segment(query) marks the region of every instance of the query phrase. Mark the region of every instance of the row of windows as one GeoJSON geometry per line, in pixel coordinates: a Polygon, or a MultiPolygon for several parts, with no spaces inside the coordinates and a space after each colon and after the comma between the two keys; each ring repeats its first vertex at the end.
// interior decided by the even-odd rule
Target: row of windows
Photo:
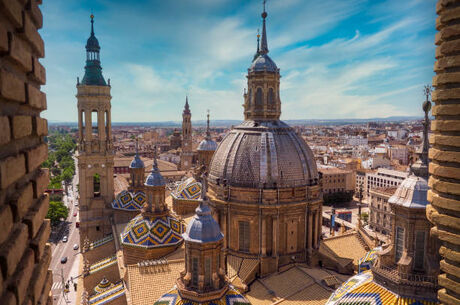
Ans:
{"type": "MultiPolygon", "coordinates": [[[[275,96],[273,88],[269,88],[267,95],[267,100],[269,107],[269,109],[275,109],[276,105],[275,104],[275,96]]],[[[257,88],[257,90],[255,96],[255,105],[258,106],[262,106],[263,104],[263,92],[262,88],[257,88]]],[[[249,93],[248,106],[252,106],[252,89],[249,89],[249,93]]]]}
{"type": "MultiPolygon", "coordinates": [[[[419,270],[423,269],[424,265],[425,243],[426,235],[424,231],[417,231],[415,235],[415,245],[414,268],[419,270]]],[[[402,255],[404,247],[404,237],[405,232],[404,228],[396,227],[396,231],[395,244],[396,245],[395,252],[395,257],[397,263],[402,255]]]]}

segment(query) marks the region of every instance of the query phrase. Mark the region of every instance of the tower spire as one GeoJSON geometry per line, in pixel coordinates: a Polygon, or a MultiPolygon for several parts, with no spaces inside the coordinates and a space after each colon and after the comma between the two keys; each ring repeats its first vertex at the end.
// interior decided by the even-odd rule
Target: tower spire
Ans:
{"type": "Polygon", "coordinates": [[[260,54],[260,37],[259,28],[257,31],[257,44],[256,53],[254,55],[253,60],[255,60],[260,54]]]}
{"type": "Polygon", "coordinates": [[[206,137],[208,139],[210,139],[210,113],[209,108],[207,111],[207,122],[206,137]]]}
{"type": "Polygon", "coordinates": [[[266,1],[267,0],[263,0],[263,12],[261,15],[263,19],[262,34],[262,38],[260,48],[260,54],[266,54],[269,52],[268,47],[266,29],[266,18],[268,14],[267,13],[265,9],[266,1]]]}
{"type": "Polygon", "coordinates": [[[92,14],[90,15],[91,21],[91,36],[92,36],[96,35],[94,33],[94,15],[92,14]]]}
{"type": "Polygon", "coordinates": [[[425,100],[422,105],[423,110],[425,114],[424,118],[423,127],[423,138],[421,147],[418,149],[417,154],[419,156],[419,160],[411,166],[412,172],[417,176],[427,178],[428,176],[428,153],[429,147],[428,134],[428,130],[430,125],[430,121],[428,115],[431,108],[431,103],[429,99],[431,94],[431,86],[427,84],[424,88],[425,100]]]}

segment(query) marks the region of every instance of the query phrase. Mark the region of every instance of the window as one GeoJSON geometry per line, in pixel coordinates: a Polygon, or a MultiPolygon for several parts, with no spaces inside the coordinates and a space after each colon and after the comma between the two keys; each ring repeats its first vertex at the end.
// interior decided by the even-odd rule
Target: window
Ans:
{"type": "Polygon", "coordinates": [[[255,105],[257,106],[261,106],[263,103],[262,99],[263,99],[262,93],[262,89],[260,88],[258,88],[256,92],[255,105]]]}
{"type": "Polygon", "coordinates": [[[398,262],[402,255],[403,250],[404,246],[404,228],[398,227],[396,227],[395,246],[396,246],[395,251],[395,259],[396,263],[398,262]]]}
{"type": "Polygon", "coordinates": [[[198,265],[198,258],[194,257],[192,259],[192,285],[197,286],[198,286],[198,278],[199,274],[198,265]]]}
{"type": "Polygon", "coordinates": [[[415,259],[414,268],[417,269],[423,269],[424,263],[425,242],[425,232],[423,231],[417,231],[416,233],[415,248],[415,259]]]}
{"type": "Polygon", "coordinates": [[[98,134],[98,112],[96,111],[92,111],[91,114],[91,118],[92,130],[93,136],[97,136],[98,134]]]}
{"type": "Polygon", "coordinates": [[[252,103],[252,88],[249,89],[248,100],[248,107],[250,107],[252,103]]]}
{"type": "Polygon", "coordinates": [[[205,261],[205,285],[207,286],[211,286],[211,258],[206,258],[205,261]]]}
{"type": "Polygon", "coordinates": [[[249,252],[250,238],[250,231],[249,222],[247,221],[239,221],[239,250],[243,252],[249,252]]]}
{"type": "Polygon", "coordinates": [[[93,196],[96,197],[100,197],[100,175],[96,173],[93,177],[93,196]]]}

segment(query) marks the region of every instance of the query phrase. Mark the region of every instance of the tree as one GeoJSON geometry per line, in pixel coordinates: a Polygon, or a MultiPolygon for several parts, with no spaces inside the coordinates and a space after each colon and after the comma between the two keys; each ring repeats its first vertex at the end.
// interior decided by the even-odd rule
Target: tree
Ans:
{"type": "Polygon", "coordinates": [[[50,201],[49,207],[46,218],[50,219],[53,226],[59,224],[61,218],[66,219],[68,216],[68,208],[60,201],[50,201]]]}
{"type": "Polygon", "coordinates": [[[369,214],[366,212],[362,212],[361,215],[361,217],[365,225],[369,224],[368,223],[369,214]]]}
{"type": "Polygon", "coordinates": [[[74,174],[72,169],[70,168],[65,168],[61,176],[62,180],[67,184],[68,184],[72,181],[73,175],[74,174]]]}

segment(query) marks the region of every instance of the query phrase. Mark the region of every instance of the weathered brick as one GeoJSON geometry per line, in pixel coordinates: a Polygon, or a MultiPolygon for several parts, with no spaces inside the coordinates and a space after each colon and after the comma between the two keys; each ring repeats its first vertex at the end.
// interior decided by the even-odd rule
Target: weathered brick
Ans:
{"type": "Polygon", "coordinates": [[[11,135],[10,129],[9,118],[6,116],[0,116],[0,145],[8,143],[10,141],[11,135]]]}
{"type": "Polygon", "coordinates": [[[29,296],[32,300],[34,304],[38,303],[42,291],[45,284],[47,273],[47,268],[49,265],[51,258],[51,251],[45,251],[38,264],[36,264],[33,273],[30,286],[28,290],[29,292],[29,296]]]}
{"type": "Polygon", "coordinates": [[[17,305],[16,301],[16,297],[15,296],[12,292],[8,291],[6,291],[3,296],[0,297],[1,302],[2,300],[2,305],[17,305]]]}
{"type": "Polygon", "coordinates": [[[41,144],[36,147],[28,151],[27,152],[27,166],[28,172],[30,172],[34,170],[38,167],[47,159],[48,149],[46,144],[41,144]]]}
{"type": "Polygon", "coordinates": [[[30,15],[37,29],[38,29],[42,28],[43,22],[43,17],[41,12],[38,6],[38,2],[36,1],[29,1],[27,7],[26,6],[27,11],[30,15]]]}
{"type": "Polygon", "coordinates": [[[14,214],[16,219],[22,219],[28,212],[28,211],[33,203],[33,187],[32,183],[29,183],[17,192],[16,199],[12,200],[11,202],[13,209],[14,214]]]}
{"type": "Polygon", "coordinates": [[[33,107],[41,110],[45,110],[46,108],[46,97],[45,93],[41,92],[40,90],[29,84],[27,85],[28,95],[28,104],[33,107]]]}
{"type": "Polygon", "coordinates": [[[37,117],[34,118],[35,124],[35,130],[37,135],[40,136],[44,136],[48,134],[48,127],[47,120],[43,118],[37,117]]]}
{"type": "Polygon", "coordinates": [[[29,75],[31,76],[37,81],[41,84],[39,85],[44,85],[46,82],[46,71],[42,64],[40,63],[38,58],[34,57],[33,56],[32,62],[33,66],[32,73],[29,75]]]}
{"type": "Polygon", "coordinates": [[[31,242],[30,247],[34,250],[35,254],[35,258],[36,262],[38,262],[42,256],[44,252],[43,252],[50,234],[50,221],[49,219],[45,219],[42,224],[40,228],[40,229],[35,237],[31,242]]]}
{"type": "Polygon", "coordinates": [[[30,135],[32,132],[32,117],[30,116],[15,116],[12,118],[13,126],[13,136],[16,140],[17,139],[30,135]]]}
{"type": "Polygon", "coordinates": [[[13,36],[11,43],[11,47],[8,54],[15,61],[20,65],[25,72],[32,72],[32,58],[31,51],[30,47],[25,40],[22,39],[18,36],[13,36]]]}
{"type": "Polygon", "coordinates": [[[24,223],[28,224],[29,232],[29,238],[34,238],[38,232],[40,228],[47,213],[49,205],[49,198],[48,194],[44,194],[33,207],[27,214],[24,219],[24,223]]]}
{"type": "Polygon", "coordinates": [[[4,12],[7,16],[12,24],[16,27],[22,27],[22,5],[16,0],[0,0],[0,5],[2,12],[4,12]]]}
{"type": "Polygon", "coordinates": [[[2,69],[0,72],[0,95],[7,99],[20,102],[26,102],[25,86],[23,81],[18,78],[10,72],[6,70],[2,69]]]}
{"type": "Polygon", "coordinates": [[[2,205],[4,206],[0,206],[0,233],[1,231],[0,238],[0,244],[2,244],[6,239],[9,235],[13,227],[13,215],[11,209],[9,205],[2,205]]]}
{"type": "Polygon", "coordinates": [[[8,44],[8,32],[4,24],[0,24],[0,53],[6,53],[8,50],[9,45],[8,44]]]}
{"type": "Polygon", "coordinates": [[[2,269],[3,275],[9,277],[13,274],[24,252],[28,245],[27,239],[28,237],[28,229],[26,225],[21,223],[22,224],[15,224],[15,228],[7,240],[0,249],[0,265],[2,269]]]}
{"type": "Polygon", "coordinates": [[[41,58],[44,57],[44,43],[36,28],[35,24],[33,23],[31,18],[28,14],[24,14],[24,29],[23,27],[24,34],[31,45],[37,56],[41,58]]]}
{"type": "Polygon", "coordinates": [[[27,249],[24,254],[19,265],[18,264],[18,269],[14,275],[10,283],[9,287],[14,293],[18,301],[18,304],[23,304],[23,303],[27,296],[27,289],[33,272],[34,266],[34,254],[31,249],[27,249]]]}
{"type": "Polygon", "coordinates": [[[50,270],[48,270],[45,282],[40,299],[38,301],[37,305],[48,305],[47,299],[48,301],[48,295],[51,289],[53,282],[53,278],[52,271],[50,270]]]}
{"type": "Polygon", "coordinates": [[[16,156],[12,156],[0,161],[0,189],[4,189],[6,188],[22,176],[25,175],[26,171],[25,158],[23,154],[16,156]]]}
{"type": "Polygon", "coordinates": [[[41,169],[40,169],[39,173],[35,181],[35,188],[34,193],[36,197],[40,197],[46,189],[49,183],[49,169],[43,168],[41,169]]]}

